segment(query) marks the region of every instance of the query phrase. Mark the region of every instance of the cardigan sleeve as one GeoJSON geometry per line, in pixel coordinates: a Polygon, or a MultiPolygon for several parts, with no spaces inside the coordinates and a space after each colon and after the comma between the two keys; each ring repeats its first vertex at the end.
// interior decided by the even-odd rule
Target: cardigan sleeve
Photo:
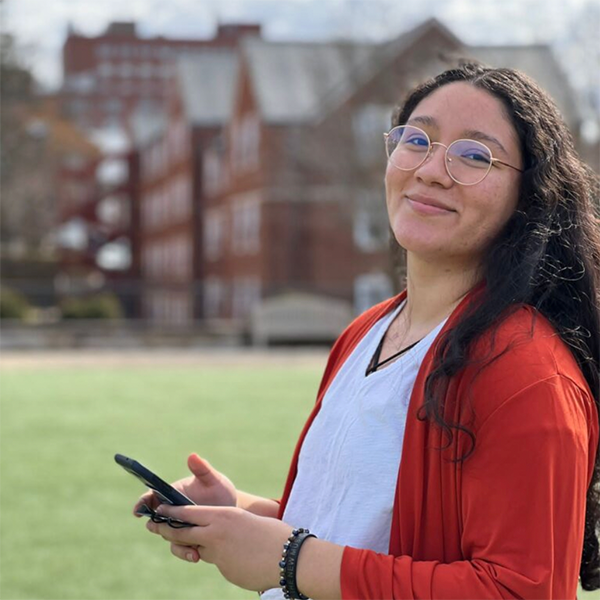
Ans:
{"type": "Polygon", "coordinates": [[[476,451],[463,463],[460,508],[462,524],[461,550],[464,560],[448,563],[414,560],[409,556],[392,556],[348,547],[344,550],[341,572],[342,599],[393,599],[575,598],[583,539],[586,493],[589,483],[598,440],[598,418],[591,396],[569,379],[559,375],[554,375],[520,391],[501,403],[476,430],[476,451]]]}

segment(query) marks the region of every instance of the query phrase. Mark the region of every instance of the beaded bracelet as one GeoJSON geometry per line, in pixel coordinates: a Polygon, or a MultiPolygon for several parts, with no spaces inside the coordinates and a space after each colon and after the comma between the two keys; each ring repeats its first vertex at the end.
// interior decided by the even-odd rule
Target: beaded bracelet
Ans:
{"type": "Polygon", "coordinates": [[[296,575],[298,556],[302,545],[308,538],[312,537],[317,538],[308,529],[300,528],[294,530],[283,547],[282,559],[279,563],[280,570],[280,585],[282,588],[283,594],[286,599],[308,600],[308,597],[299,592],[296,581],[296,575]]]}

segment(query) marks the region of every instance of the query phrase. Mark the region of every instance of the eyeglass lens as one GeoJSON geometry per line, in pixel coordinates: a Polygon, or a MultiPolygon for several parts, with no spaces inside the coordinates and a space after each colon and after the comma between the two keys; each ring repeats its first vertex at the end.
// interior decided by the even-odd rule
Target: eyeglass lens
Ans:
{"type": "MultiPolygon", "coordinates": [[[[450,175],[455,181],[467,185],[477,183],[483,179],[491,167],[492,157],[488,147],[474,140],[457,140],[449,146],[445,156],[446,166],[450,175]]],[[[413,170],[419,167],[426,159],[431,149],[431,143],[425,132],[418,128],[411,126],[401,126],[392,129],[386,139],[386,152],[392,164],[401,170],[413,170]]]]}

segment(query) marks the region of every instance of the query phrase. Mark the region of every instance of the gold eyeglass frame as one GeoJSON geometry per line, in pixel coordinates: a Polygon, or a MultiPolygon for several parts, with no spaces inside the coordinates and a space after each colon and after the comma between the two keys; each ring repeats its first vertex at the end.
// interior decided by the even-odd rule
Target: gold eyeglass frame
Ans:
{"type": "Polygon", "coordinates": [[[521,173],[525,171],[499,159],[494,157],[488,146],[477,140],[466,139],[462,138],[453,141],[450,145],[446,145],[439,142],[432,142],[427,133],[420,128],[410,125],[399,125],[394,127],[388,132],[383,133],[387,158],[389,163],[396,169],[407,172],[416,170],[426,161],[433,151],[433,146],[438,145],[445,148],[444,163],[445,169],[450,178],[459,185],[468,186],[476,185],[485,179],[496,162],[503,165],[511,168],[521,173]],[[452,158],[448,154],[450,147],[454,144],[462,141],[472,142],[482,146],[489,152],[490,158],[490,163],[484,175],[477,181],[473,183],[464,183],[456,179],[449,171],[448,163],[452,162],[452,158]],[[428,150],[421,162],[414,167],[408,169],[404,169],[392,163],[387,144],[387,140],[394,130],[409,127],[422,133],[426,138],[429,144],[428,150]]]}

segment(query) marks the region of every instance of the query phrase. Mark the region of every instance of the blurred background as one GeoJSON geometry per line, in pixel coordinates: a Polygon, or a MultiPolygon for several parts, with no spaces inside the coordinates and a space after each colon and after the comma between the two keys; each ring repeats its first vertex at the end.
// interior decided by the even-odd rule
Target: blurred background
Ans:
{"type": "Polygon", "coordinates": [[[424,0],[412,3],[383,0],[214,0],[138,1],[2,0],[1,306],[3,348],[184,346],[331,342],[349,318],[402,287],[402,265],[394,264],[389,250],[382,178],[385,164],[382,133],[390,128],[391,112],[414,84],[463,58],[518,68],[535,78],[556,99],[581,154],[595,169],[599,166],[600,115],[600,3],[596,0],[424,0]]]}
{"type": "Polygon", "coordinates": [[[403,263],[390,251],[383,185],[385,158],[382,133],[390,128],[392,111],[412,86],[465,58],[522,69],[554,96],[583,159],[600,171],[600,2],[596,0],[237,0],[51,0],[0,0],[1,31],[0,312],[0,504],[0,597],[4,599],[167,599],[256,597],[228,585],[212,567],[179,562],[128,513],[143,488],[111,461],[115,451],[134,457],[170,481],[186,475],[186,454],[198,451],[242,488],[271,498],[280,496],[295,442],[315,398],[328,347],[353,316],[403,287],[403,263]]]}

